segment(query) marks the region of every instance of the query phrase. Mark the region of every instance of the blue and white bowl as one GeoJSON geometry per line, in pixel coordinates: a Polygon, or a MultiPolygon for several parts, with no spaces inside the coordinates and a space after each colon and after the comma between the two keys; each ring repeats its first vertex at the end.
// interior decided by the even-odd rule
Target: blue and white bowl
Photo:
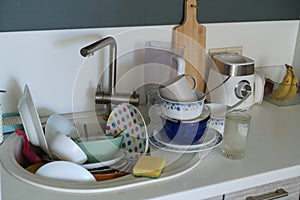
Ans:
{"type": "Polygon", "coordinates": [[[197,97],[197,101],[185,102],[178,102],[170,100],[168,100],[164,98],[159,95],[162,101],[161,105],[163,114],[170,118],[180,120],[189,120],[194,119],[198,117],[202,114],[203,108],[204,106],[205,94],[199,91],[195,91],[197,97]]]}
{"type": "Polygon", "coordinates": [[[207,124],[210,118],[209,116],[204,117],[200,117],[196,119],[192,120],[177,120],[171,119],[165,116],[161,115],[161,119],[163,124],[163,128],[165,133],[174,143],[182,145],[190,145],[195,142],[199,140],[203,135],[204,134],[207,127],[207,124]]]}

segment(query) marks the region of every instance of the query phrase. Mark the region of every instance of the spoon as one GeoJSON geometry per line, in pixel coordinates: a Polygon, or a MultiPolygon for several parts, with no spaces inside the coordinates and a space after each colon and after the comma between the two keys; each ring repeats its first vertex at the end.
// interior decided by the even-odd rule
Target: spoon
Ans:
{"type": "Polygon", "coordinates": [[[22,152],[24,156],[31,164],[40,163],[42,162],[41,158],[30,148],[30,144],[27,137],[23,131],[19,130],[15,130],[16,134],[23,137],[24,141],[24,143],[23,147],[22,152]]]}

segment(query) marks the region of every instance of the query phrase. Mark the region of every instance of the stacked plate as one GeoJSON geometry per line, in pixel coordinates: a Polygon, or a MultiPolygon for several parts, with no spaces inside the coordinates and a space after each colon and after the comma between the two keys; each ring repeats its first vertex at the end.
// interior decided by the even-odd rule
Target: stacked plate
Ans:
{"type": "Polygon", "coordinates": [[[161,128],[161,130],[155,130],[151,136],[149,138],[149,142],[150,140],[151,144],[158,148],[173,152],[182,153],[192,153],[210,150],[214,148],[220,144],[222,140],[222,134],[221,134],[217,131],[216,130],[211,128],[207,128],[205,133],[206,134],[201,137],[201,139],[195,142],[190,145],[185,145],[179,144],[175,142],[172,142],[164,132],[161,128]]]}
{"type": "MultiPolygon", "coordinates": [[[[170,139],[163,128],[159,128],[154,130],[152,135],[149,138],[150,143],[157,148],[172,152],[183,153],[193,153],[197,152],[208,151],[218,146],[221,142],[223,138],[222,134],[216,129],[209,125],[212,123],[210,121],[214,119],[210,119],[203,135],[200,139],[196,141],[191,144],[184,144],[180,143],[180,141],[174,139],[170,139]]],[[[203,110],[203,112],[199,118],[206,118],[211,115],[210,111],[210,108],[206,105],[203,110]]]]}

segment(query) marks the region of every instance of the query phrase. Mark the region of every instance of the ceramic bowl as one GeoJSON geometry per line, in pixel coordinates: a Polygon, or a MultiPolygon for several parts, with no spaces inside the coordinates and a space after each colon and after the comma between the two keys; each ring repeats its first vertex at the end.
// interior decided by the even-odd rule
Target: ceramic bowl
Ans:
{"type": "Polygon", "coordinates": [[[96,182],[96,180],[92,174],[86,169],[80,165],[71,162],[65,161],[54,161],[41,166],[36,172],[36,174],[42,176],[54,179],[65,180],[75,181],[86,182],[96,182]]]}
{"type": "Polygon", "coordinates": [[[159,95],[162,101],[161,108],[162,106],[162,111],[164,115],[170,118],[180,120],[189,120],[194,119],[198,117],[202,114],[203,108],[204,106],[205,94],[199,91],[195,91],[196,95],[197,95],[197,99],[196,101],[186,102],[179,102],[168,100],[164,98],[159,95]]]}
{"type": "Polygon", "coordinates": [[[125,152],[126,156],[133,158],[137,158],[141,155],[145,154],[147,152],[149,144],[146,124],[143,117],[138,109],[134,106],[130,104],[126,103],[122,103],[113,109],[108,119],[106,126],[106,135],[114,135],[118,133],[123,130],[124,132],[122,133],[123,137],[120,148],[125,152]]]}
{"type": "Polygon", "coordinates": [[[117,151],[118,151],[123,138],[123,136],[121,135],[115,138],[104,136],[100,137],[95,140],[91,141],[84,141],[76,142],[79,147],[84,151],[87,156],[88,160],[86,161],[89,163],[93,163],[106,161],[114,156],[117,151]]]}
{"type": "Polygon", "coordinates": [[[205,118],[200,118],[193,120],[175,120],[162,115],[161,118],[163,124],[163,128],[167,136],[174,142],[181,145],[189,145],[197,141],[202,137],[206,130],[208,121],[209,121],[210,117],[208,116],[205,118]]]}
{"type": "Polygon", "coordinates": [[[73,162],[78,164],[82,164],[86,162],[87,161],[87,157],[86,155],[80,147],[69,137],[63,133],[59,132],[56,132],[49,142],[47,141],[49,145],[50,150],[55,158],[57,158],[61,160],[73,162]]]}
{"type": "Polygon", "coordinates": [[[46,140],[50,139],[48,138],[47,137],[50,137],[54,135],[53,133],[59,132],[64,133],[64,134],[73,138],[73,137],[77,137],[78,133],[74,123],[70,120],[58,114],[52,114],[47,120],[45,127],[45,130],[46,140]]]}

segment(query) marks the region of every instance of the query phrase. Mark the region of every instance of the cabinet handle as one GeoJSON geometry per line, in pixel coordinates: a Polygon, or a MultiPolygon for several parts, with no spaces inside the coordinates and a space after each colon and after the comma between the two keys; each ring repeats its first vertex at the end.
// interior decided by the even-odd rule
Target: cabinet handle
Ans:
{"type": "Polygon", "coordinates": [[[266,193],[261,195],[253,196],[246,197],[246,200],[271,200],[286,196],[288,196],[288,191],[287,193],[284,189],[280,188],[273,192],[266,193]]]}

